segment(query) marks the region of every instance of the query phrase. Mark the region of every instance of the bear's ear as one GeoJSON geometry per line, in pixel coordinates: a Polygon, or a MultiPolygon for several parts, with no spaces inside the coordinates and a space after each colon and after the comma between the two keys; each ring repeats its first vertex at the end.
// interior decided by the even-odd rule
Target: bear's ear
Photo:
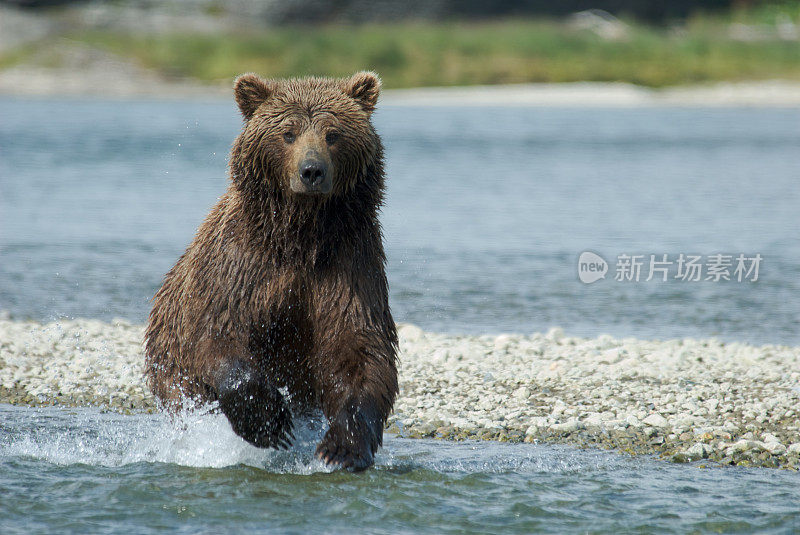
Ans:
{"type": "Polygon", "coordinates": [[[250,119],[258,107],[270,97],[274,92],[274,87],[272,83],[263,79],[252,73],[240,75],[235,81],[234,88],[235,99],[240,110],[245,119],[250,119]]]}
{"type": "Polygon", "coordinates": [[[344,80],[344,93],[357,101],[365,111],[372,112],[376,106],[381,86],[381,81],[376,73],[367,71],[362,71],[349,78],[344,80]]]}

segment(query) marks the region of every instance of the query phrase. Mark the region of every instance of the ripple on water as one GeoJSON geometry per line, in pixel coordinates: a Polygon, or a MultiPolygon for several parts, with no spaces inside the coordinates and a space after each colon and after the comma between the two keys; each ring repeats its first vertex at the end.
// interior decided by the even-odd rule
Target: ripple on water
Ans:
{"type": "Polygon", "coordinates": [[[800,477],[794,473],[762,469],[707,469],[609,453],[555,446],[401,439],[387,435],[385,446],[377,456],[375,469],[359,474],[332,472],[313,458],[314,446],[322,431],[313,419],[300,426],[298,442],[288,453],[254,448],[233,434],[224,417],[204,409],[173,420],[164,415],[123,415],[91,409],[20,408],[0,404],[0,490],[0,526],[4,533],[39,531],[108,532],[133,529],[143,533],[165,530],[193,533],[218,530],[291,532],[324,531],[510,533],[583,531],[764,531],[787,532],[800,527],[800,477]]]}

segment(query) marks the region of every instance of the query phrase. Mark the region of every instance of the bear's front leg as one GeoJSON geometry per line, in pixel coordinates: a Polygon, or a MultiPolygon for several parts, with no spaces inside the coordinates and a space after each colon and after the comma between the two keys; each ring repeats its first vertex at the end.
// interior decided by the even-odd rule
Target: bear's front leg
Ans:
{"type": "Polygon", "coordinates": [[[316,451],[317,457],[330,465],[338,465],[344,468],[356,471],[364,470],[374,464],[374,455],[377,449],[382,443],[383,428],[385,419],[380,413],[374,401],[367,398],[350,398],[330,421],[330,427],[316,451]]]}
{"type": "Polygon", "coordinates": [[[227,417],[235,433],[257,447],[288,448],[293,438],[291,413],[283,396],[261,371],[245,360],[235,360],[222,365],[218,371],[215,388],[221,410],[227,417]]]}
{"type": "Polygon", "coordinates": [[[379,334],[347,333],[340,331],[332,347],[321,355],[324,365],[319,368],[330,370],[320,378],[320,396],[323,410],[331,426],[316,450],[316,456],[328,464],[358,471],[374,465],[374,454],[382,443],[383,429],[397,393],[397,374],[395,362],[394,325],[379,334]],[[368,345],[358,345],[359,340],[376,340],[368,345]]]}

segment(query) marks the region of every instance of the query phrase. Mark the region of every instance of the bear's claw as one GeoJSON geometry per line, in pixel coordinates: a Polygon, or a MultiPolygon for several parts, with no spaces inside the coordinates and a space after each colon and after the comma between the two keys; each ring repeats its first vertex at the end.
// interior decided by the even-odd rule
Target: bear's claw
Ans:
{"type": "Polygon", "coordinates": [[[257,447],[287,449],[294,440],[292,415],[283,396],[275,386],[271,384],[262,376],[254,372],[248,364],[243,362],[235,362],[226,368],[218,387],[218,401],[223,412],[227,417],[235,433],[257,447]]]}
{"type": "Polygon", "coordinates": [[[257,447],[265,448],[288,449],[294,440],[293,425],[290,411],[282,398],[271,399],[272,403],[267,403],[259,407],[250,406],[244,409],[245,414],[238,413],[233,419],[228,413],[229,420],[235,433],[257,447]]]}
{"type": "Polygon", "coordinates": [[[327,465],[337,466],[354,471],[360,471],[370,467],[374,464],[374,455],[368,450],[357,452],[351,451],[346,447],[323,440],[323,441],[317,448],[316,457],[322,461],[327,465]]]}
{"type": "Polygon", "coordinates": [[[374,464],[374,455],[381,443],[383,426],[381,420],[373,414],[373,410],[365,410],[354,402],[350,402],[331,423],[329,428],[316,450],[316,457],[329,465],[335,465],[354,471],[360,471],[370,467],[374,464]]]}

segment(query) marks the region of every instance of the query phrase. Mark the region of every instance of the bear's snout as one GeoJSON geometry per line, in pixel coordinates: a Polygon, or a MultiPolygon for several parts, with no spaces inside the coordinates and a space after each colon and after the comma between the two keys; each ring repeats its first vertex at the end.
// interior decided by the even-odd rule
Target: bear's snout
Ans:
{"type": "Polygon", "coordinates": [[[327,178],[327,166],[324,161],[318,158],[315,153],[312,157],[304,159],[300,164],[299,172],[303,183],[310,187],[317,187],[327,178]]]}
{"type": "Polygon", "coordinates": [[[298,167],[298,173],[302,190],[298,191],[295,188],[296,193],[317,193],[326,194],[330,192],[332,187],[328,165],[318,152],[312,150],[307,152],[305,156],[301,161],[298,167]]]}

